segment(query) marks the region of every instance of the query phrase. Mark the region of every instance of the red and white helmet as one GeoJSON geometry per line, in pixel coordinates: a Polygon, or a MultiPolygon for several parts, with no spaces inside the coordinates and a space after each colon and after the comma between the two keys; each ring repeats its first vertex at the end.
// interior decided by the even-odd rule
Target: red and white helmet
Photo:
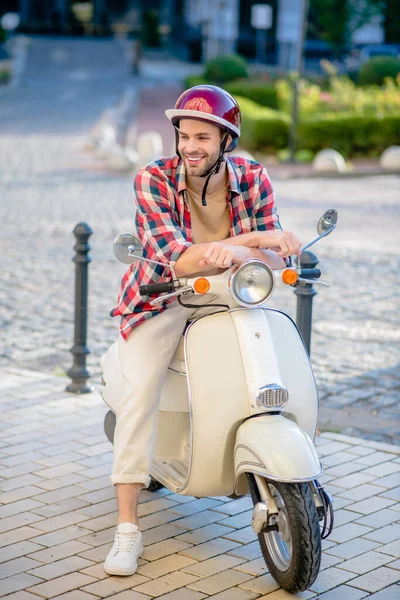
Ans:
{"type": "Polygon", "coordinates": [[[169,109],[164,112],[175,127],[178,127],[181,118],[196,119],[209,122],[227,131],[231,134],[233,141],[225,151],[231,151],[236,147],[239,136],[240,136],[241,114],[239,106],[235,99],[226,91],[216,86],[208,85],[199,85],[191,88],[182,93],[175,105],[174,109],[169,109]]]}

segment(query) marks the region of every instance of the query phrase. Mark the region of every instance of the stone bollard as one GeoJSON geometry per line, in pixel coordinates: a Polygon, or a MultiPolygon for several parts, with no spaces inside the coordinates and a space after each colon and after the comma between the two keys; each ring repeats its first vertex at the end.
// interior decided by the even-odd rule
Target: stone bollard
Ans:
{"type": "Polygon", "coordinates": [[[384,150],[380,158],[380,166],[386,170],[400,172],[400,146],[393,145],[389,147],[384,150]]]}
{"type": "MultiPolygon", "coordinates": [[[[312,308],[313,298],[317,293],[312,284],[300,283],[299,284],[294,291],[297,297],[296,323],[298,327],[309,355],[310,355],[311,341],[312,317],[312,308]]],[[[315,268],[319,262],[315,254],[310,251],[304,251],[300,258],[300,264],[301,268],[315,268]]]]}
{"type": "Polygon", "coordinates": [[[72,381],[66,388],[66,391],[79,394],[92,392],[95,388],[87,383],[90,375],[86,367],[86,356],[90,353],[87,343],[87,319],[88,313],[87,309],[88,297],[88,265],[91,259],[88,255],[90,248],[88,241],[93,232],[88,224],[81,222],[76,225],[73,231],[76,238],[76,243],[74,247],[76,254],[73,260],[75,263],[75,307],[74,330],[74,344],[71,350],[73,357],[73,366],[66,372],[72,381]]]}
{"type": "Polygon", "coordinates": [[[331,149],[324,149],[317,153],[313,161],[312,165],[314,169],[319,172],[332,173],[343,173],[347,171],[346,163],[344,157],[340,153],[335,150],[331,149]]]}

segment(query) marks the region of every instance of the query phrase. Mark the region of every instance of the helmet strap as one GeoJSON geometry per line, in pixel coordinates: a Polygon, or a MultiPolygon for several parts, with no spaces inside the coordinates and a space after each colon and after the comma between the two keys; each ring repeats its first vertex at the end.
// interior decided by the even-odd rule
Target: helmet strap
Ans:
{"type": "Polygon", "coordinates": [[[207,177],[202,193],[202,205],[207,207],[206,196],[207,188],[210,180],[213,174],[217,174],[220,170],[221,166],[224,161],[224,156],[226,145],[230,133],[228,130],[221,141],[220,149],[220,153],[218,158],[215,164],[206,171],[201,177],[207,177]]]}

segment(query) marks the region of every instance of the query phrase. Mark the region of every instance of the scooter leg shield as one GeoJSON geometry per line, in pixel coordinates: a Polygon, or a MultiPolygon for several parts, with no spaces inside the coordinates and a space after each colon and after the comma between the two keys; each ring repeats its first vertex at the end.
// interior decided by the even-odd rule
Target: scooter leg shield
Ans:
{"type": "Polygon", "coordinates": [[[236,493],[244,493],[245,481],[245,473],[249,472],[257,474],[273,481],[292,482],[304,482],[316,479],[320,476],[323,470],[313,443],[309,436],[298,427],[294,422],[279,415],[262,415],[245,420],[237,430],[235,449],[235,457],[236,493]]]}

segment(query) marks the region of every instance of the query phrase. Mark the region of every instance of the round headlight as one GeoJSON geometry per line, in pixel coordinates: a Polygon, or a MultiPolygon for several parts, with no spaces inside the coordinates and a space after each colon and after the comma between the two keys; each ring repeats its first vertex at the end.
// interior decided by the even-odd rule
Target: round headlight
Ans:
{"type": "Polygon", "coordinates": [[[258,306],[264,303],[270,295],[272,291],[274,283],[274,279],[272,271],[268,265],[262,261],[257,259],[248,259],[235,267],[231,273],[229,281],[229,290],[234,300],[239,304],[243,306],[258,306]]]}

